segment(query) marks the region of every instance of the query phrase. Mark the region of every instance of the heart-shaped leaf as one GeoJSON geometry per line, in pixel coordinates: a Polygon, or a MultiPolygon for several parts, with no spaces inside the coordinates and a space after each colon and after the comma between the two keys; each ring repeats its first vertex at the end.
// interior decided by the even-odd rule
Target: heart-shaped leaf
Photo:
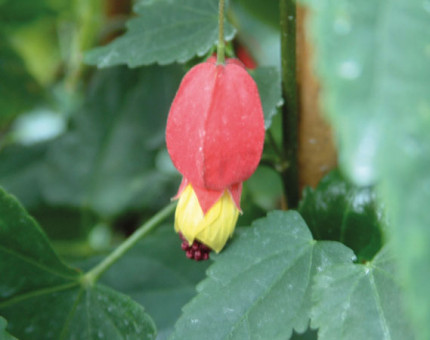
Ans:
{"type": "Polygon", "coordinates": [[[46,236],[36,222],[31,218],[14,198],[0,189],[0,314],[9,319],[8,331],[23,340],[54,339],[99,339],[104,336],[133,339],[151,339],[155,337],[155,325],[149,316],[144,312],[143,308],[128,297],[102,286],[88,284],[81,273],[63,263],[53,250],[46,236]]]}
{"type": "Polygon", "coordinates": [[[286,212],[276,211],[271,213],[265,218],[258,220],[249,228],[244,228],[234,239],[231,245],[218,256],[214,258],[215,262],[208,270],[208,278],[197,287],[198,295],[183,309],[184,313],[177,323],[172,339],[200,339],[210,334],[211,339],[287,339],[294,328],[300,332],[306,331],[308,325],[311,305],[311,288],[313,276],[318,272],[335,263],[348,263],[355,255],[340,243],[326,241],[318,242],[314,241],[305,223],[298,213],[293,211],[286,212]]]}

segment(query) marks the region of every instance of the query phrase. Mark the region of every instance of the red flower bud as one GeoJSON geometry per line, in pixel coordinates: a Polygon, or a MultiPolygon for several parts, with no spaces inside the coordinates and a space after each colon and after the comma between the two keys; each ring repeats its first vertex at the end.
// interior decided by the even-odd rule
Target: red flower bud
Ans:
{"type": "Polygon", "coordinates": [[[247,69],[253,70],[258,67],[256,62],[249,52],[244,46],[239,43],[238,43],[236,47],[236,54],[239,60],[244,64],[247,69]]]}
{"type": "Polygon", "coordinates": [[[184,177],[178,193],[179,202],[177,208],[175,220],[175,230],[181,233],[188,244],[181,245],[189,257],[198,260],[208,259],[208,248],[219,252],[233,232],[240,209],[240,199],[243,181],[249,178],[255,170],[260,160],[264,142],[264,117],[256,83],[238,60],[228,59],[225,65],[216,65],[216,58],[209,58],[206,62],[196,65],[184,77],[170,109],[166,130],[167,149],[175,166],[184,177]],[[201,243],[209,247],[201,249],[201,243]],[[193,243],[200,249],[192,248],[193,243]]]}
{"type": "Polygon", "coordinates": [[[260,160],[264,141],[264,121],[261,103],[256,84],[239,61],[232,59],[228,59],[226,65],[216,65],[216,58],[211,58],[206,62],[196,65],[184,76],[170,110],[166,130],[166,141],[168,150],[174,164],[180,173],[195,187],[199,187],[211,190],[220,191],[249,178],[256,168],[260,160]]]}

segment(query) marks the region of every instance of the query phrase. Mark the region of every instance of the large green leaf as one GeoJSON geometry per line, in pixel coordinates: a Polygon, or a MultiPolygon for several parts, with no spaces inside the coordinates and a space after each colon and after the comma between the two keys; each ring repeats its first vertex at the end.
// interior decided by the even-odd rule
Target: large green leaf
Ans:
{"type": "Polygon", "coordinates": [[[213,339],[287,339],[294,328],[300,332],[306,331],[308,325],[311,305],[311,287],[313,275],[318,272],[335,263],[348,263],[354,256],[351,251],[339,243],[326,241],[320,242],[314,241],[306,225],[297,212],[292,211],[286,212],[276,211],[271,213],[265,218],[258,220],[249,228],[245,228],[221,254],[215,257],[215,262],[208,270],[208,278],[198,285],[198,296],[184,307],[182,316],[178,321],[171,339],[200,339],[209,335],[213,339]]]}
{"type": "Polygon", "coordinates": [[[258,87],[259,92],[261,99],[264,113],[265,125],[266,130],[271,126],[273,117],[278,111],[278,109],[283,103],[281,87],[281,79],[279,70],[275,67],[261,67],[251,72],[251,73],[258,87]]]}
{"type": "Polygon", "coordinates": [[[197,263],[188,259],[180,247],[181,243],[179,236],[173,231],[173,225],[167,225],[158,229],[150,235],[141,243],[137,245],[106,272],[102,277],[101,282],[129,296],[136,301],[145,306],[146,311],[152,316],[157,326],[157,340],[166,339],[171,332],[174,324],[181,314],[181,307],[195,295],[195,285],[204,278],[204,273],[210,262],[206,261],[197,263]]]}
{"type": "Polygon", "coordinates": [[[355,264],[351,263],[335,265],[317,274],[315,280],[315,284],[313,288],[313,297],[316,303],[312,310],[312,318],[311,327],[319,328],[318,338],[322,340],[358,340],[367,339],[402,340],[415,338],[410,329],[404,310],[402,298],[403,292],[396,278],[396,266],[389,248],[385,247],[378,254],[373,261],[365,264],[355,264]]]}
{"type": "Polygon", "coordinates": [[[330,173],[321,180],[316,189],[308,188],[304,189],[304,195],[303,199],[300,203],[299,210],[316,239],[321,240],[333,240],[342,242],[353,250],[358,258],[358,262],[365,260],[371,260],[382,246],[382,227],[384,226],[383,215],[376,202],[375,194],[371,187],[364,187],[360,188],[351,184],[342,177],[339,171],[335,170],[330,173]]]}
{"type": "Polygon", "coordinates": [[[155,337],[155,326],[142,307],[127,297],[110,289],[98,285],[90,286],[83,283],[81,273],[65,265],[54,252],[47,238],[35,221],[30,217],[13,197],[0,190],[0,314],[8,319],[10,333],[23,340],[54,339],[98,339],[104,336],[108,338],[149,339],[155,337]]]}
{"type": "Polygon", "coordinates": [[[90,88],[87,100],[81,112],[76,115],[72,129],[50,147],[47,153],[46,167],[43,183],[44,196],[49,203],[91,208],[105,217],[110,217],[130,208],[146,206],[155,209],[169,200],[176,184],[172,182],[172,176],[155,169],[156,152],[164,145],[164,128],[168,110],[182,75],[182,70],[179,66],[161,67],[154,66],[137,71],[132,71],[122,68],[101,71],[95,77],[90,88]]]}
{"type": "MultiPolygon", "coordinates": [[[[132,67],[155,63],[166,64],[177,62],[184,63],[196,55],[203,56],[218,40],[218,0],[159,0],[154,2],[144,3],[139,3],[134,7],[138,17],[130,20],[127,25],[128,29],[127,33],[107,46],[97,48],[87,53],[85,62],[102,67],[106,67],[121,64],[127,64],[132,67]]],[[[225,40],[232,40],[235,31],[232,26],[225,22],[225,40]]]]}
{"type": "Polygon", "coordinates": [[[408,305],[419,333],[419,338],[425,340],[430,339],[430,273],[429,269],[430,257],[430,211],[427,206],[430,199],[430,76],[430,58],[430,7],[428,1],[374,0],[359,1],[305,0],[313,8],[310,26],[315,44],[315,58],[323,89],[323,101],[326,112],[335,130],[340,150],[340,164],[358,184],[368,184],[378,179],[380,183],[380,196],[386,207],[395,250],[399,254],[400,272],[406,282],[408,305]]]}

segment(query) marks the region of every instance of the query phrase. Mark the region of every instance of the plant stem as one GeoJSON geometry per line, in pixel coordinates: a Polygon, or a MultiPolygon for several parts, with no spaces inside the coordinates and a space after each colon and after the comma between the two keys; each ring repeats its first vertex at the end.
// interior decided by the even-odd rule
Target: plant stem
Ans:
{"type": "Polygon", "coordinates": [[[225,0],[219,0],[219,7],[218,26],[219,30],[218,35],[217,56],[217,64],[224,64],[225,62],[225,51],[224,30],[224,8],[225,0]]]}
{"type": "Polygon", "coordinates": [[[140,227],[128,238],[121,244],[101,262],[94,267],[82,277],[82,282],[85,285],[93,285],[102,274],[118,260],[140,240],[156,227],[163,221],[173,213],[176,206],[176,202],[173,202],[160,211],[149,220],[140,227]]]}
{"type": "Polygon", "coordinates": [[[299,197],[298,155],[298,106],[297,89],[296,66],[296,6],[294,0],[280,0],[281,47],[282,69],[282,82],[284,102],[283,111],[283,138],[284,156],[288,166],[282,175],[284,186],[284,190],[287,200],[288,208],[297,208],[299,197]]]}
{"type": "Polygon", "coordinates": [[[273,134],[269,128],[267,131],[266,129],[266,134],[268,138],[268,140],[274,151],[281,159],[283,156],[279,148],[273,135],[273,134]]]}

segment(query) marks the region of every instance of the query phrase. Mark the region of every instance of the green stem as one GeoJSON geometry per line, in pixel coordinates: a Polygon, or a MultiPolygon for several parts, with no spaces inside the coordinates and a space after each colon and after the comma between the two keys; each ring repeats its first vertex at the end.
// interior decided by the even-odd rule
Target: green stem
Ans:
{"type": "Polygon", "coordinates": [[[273,134],[270,129],[266,131],[266,135],[268,138],[268,140],[272,148],[277,155],[277,157],[278,155],[281,159],[283,156],[281,152],[273,135],[273,134]]]}
{"type": "Polygon", "coordinates": [[[224,64],[225,62],[225,51],[224,30],[224,8],[225,0],[220,0],[219,3],[219,11],[218,24],[219,26],[217,52],[217,64],[224,64]]]}
{"type": "Polygon", "coordinates": [[[156,227],[163,221],[173,213],[176,206],[176,202],[173,202],[160,211],[138,229],[128,238],[121,244],[101,262],[93,268],[82,277],[82,283],[85,285],[90,286],[94,284],[100,276],[102,274],[108,269],[117,261],[141,239],[147,235],[151,231],[156,227]]]}
{"type": "Polygon", "coordinates": [[[298,106],[297,89],[296,66],[296,6],[294,0],[280,0],[281,47],[283,95],[285,100],[283,108],[283,138],[284,156],[288,166],[283,175],[284,190],[287,200],[288,208],[297,208],[299,197],[298,155],[298,106]]]}

